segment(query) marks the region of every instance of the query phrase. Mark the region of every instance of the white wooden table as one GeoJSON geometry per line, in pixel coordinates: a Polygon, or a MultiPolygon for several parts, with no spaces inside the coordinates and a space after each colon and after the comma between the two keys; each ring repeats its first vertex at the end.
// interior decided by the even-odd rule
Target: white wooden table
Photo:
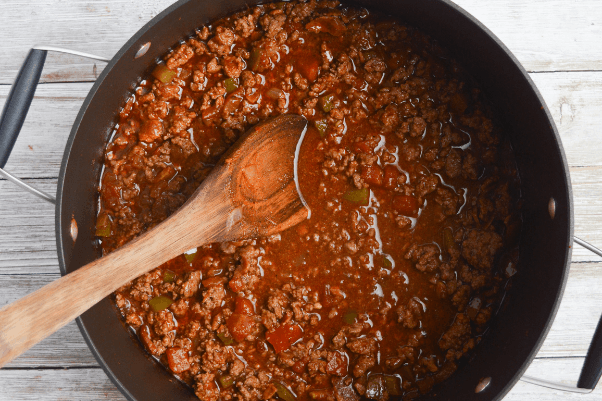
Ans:
{"type": "MultiPolygon", "coordinates": [[[[479,19],[505,43],[529,72],[544,97],[560,131],[569,164],[574,194],[576,235],[598,246],[602,246],[602,0],[457,0],[458,4],[479,19]]],[[[172,0],[1,0],[0,8],[0,107],[2,107],[17,72],[29,48],[36,44],[54,45],[110,57],[145,23],[169,5],[172,0]]],[[[6,169],[43,190],[54,194],[63,150],[74,119],[82,102],[105,64],[49,52],[41,81],[28,116],[6,169]]],[[[73,322],[0,370],[0,400],[124,400],[92,356],[73,322]]],[[[55,240],[53,207],[23,192],[4,180],[0,180],[0,307],[59,277],[55,240]]],[[[559,313],[544,345],[528,371],[528,375],[575,384],[595,327],[602,311],[602,260],[575,246],[569,280],[559,313]]],[[[559,392],[519,382],[506,400],[602,400],[602,386],[592,394],[584,396],[559,392]]]]}

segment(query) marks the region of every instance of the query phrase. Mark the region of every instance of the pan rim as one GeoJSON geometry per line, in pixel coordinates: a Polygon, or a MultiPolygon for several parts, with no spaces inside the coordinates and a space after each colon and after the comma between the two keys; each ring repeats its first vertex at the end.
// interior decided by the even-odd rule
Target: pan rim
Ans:
{"type": "MultiPolygon", "coordinates": [[[[533,347],[518,370],[514,374],[511,380],[500,390],[495,399],[502,399],[514,386],[532,362],[543,344],[555,319],[565,290],[572,254],[574,226],[573,203],[573,196],[569,170],[567,160],[558,130],[550,112],[541,94],[523,66],[514,55],[499,38],[477,19],[461,7],[449,0],[429,0],[442,3],[454,11],[461,14],[494,42],[511,61],[518,70],[540,105],[547,119],[556,144],[556,150],[560,158],[563,170],[564,186],[567,192],[568,229],[566,241],[567,249],[563,263],[563,271],[555,299],[545,324],[533,347]]],[[[111,59],[94,84],[84,101],[73,124],[65,146],[57,184],[55,218],[55,229],[58,261],[61,275],[67,274],[64,248],[64,244],[69,244],[72,240],[66,236],[61,218],[63,211],[63,193],[65,185],[65,178],[74,142],[80,129],[82,120],[91,102],[98,90],[120,59],[149,31],[161,20],[184,5],[195,0],[180,0],[165,9],[139,29],[120,49],[111,59]]],[[[112,382],[128,400],[136,400],[125,385],[111,369],[96,346],[81,317],[77,317],[76,322],[90,350],[102,369],[112,382]]]]}

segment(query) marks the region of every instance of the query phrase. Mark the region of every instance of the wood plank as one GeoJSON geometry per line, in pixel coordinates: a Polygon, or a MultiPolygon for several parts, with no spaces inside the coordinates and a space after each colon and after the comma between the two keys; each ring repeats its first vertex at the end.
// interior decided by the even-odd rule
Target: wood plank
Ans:
{"type": "MultiPolygon", "coordinates": [[[[0,230],[0,274],[22,274],[59,273],[54,228],[54,206],[22,190],[6,180],[0,180],[0,219],[2,223],[2,230],[0,230]]],[[[47,180],[26,180],[31,185],[53,195],[56,191],[56,178],[47,180]]]]}
{"type": "Polygon", "coordinates": [[[602,107],[602,73],[571,73],[530,74],[543,97],[553,117],[560,134],[570,167],[595,166],[602,166],[602,143],[593,139],[602,132],[602,120],[600,120],[600,111],[602,107]]]}
{"type": "MultiPolygon", "coordinates": [[[[75,322],[71,322],[17,358],[5,366],[11,368],[21,368],[25,367],[32,368],[50,367],[54,368],[63,367],[76,367],[97,366],[97,363],[86,344],[75,322]]],[[[0,308],[59,278],[59,273],[43,275],[0,275],[0,308]]]]}
{"type": "MultiPolygon", "coordinates": [[[[3,228],[0,232],[0,274],[33,274],[58,272],[54,228],[54,207],[38,198],[24,192],[6,180],[0,180],[0,214],[3,228]]],[[[576,235],[602,249],[602,169],[575,169],[572,174],[574,196],[575,230],[576,235]]],[[[573,262],[598,262],[602,259],[581,247],[575,244],[573,255],[573,262]]],[[[26,180],[32,185],[50,193],[55,193],[56,179],[26,180]]]]}
{"type": "Polygon", "coordinates": [[[501,0],[491,1],[469,0],[452,0],[464,8],[495,34],[517,58],[527,71],[592,70],[602,70],[602,48],[599,44],[599,39],[602,32],[602,2],[596,0],[590,1],[567,2],[563,0],[501,0]]]}
{"type": "Polygon", "coordinates": [[[74,321],[67,325],[26,352],[17,359],[12,361],[5,366],[8,368],[21,367],[34,368],[49,368],[82,367],[98,366],[97,362],[84,340],[78,327],[74,321]]]}
{"type": "MultiPolygon", "coordinates": [[[[544,379],[549,381],[560,382],[565,385],[575,386],[582,366],[584,358],[553,358],[551,359],[535,359],[527,371],[525,375],[544,379]]],[[[593,393],[586,395],[564,392],[541,387],[519,381],[504,399],[504,401],[523,401],[527,400],[564,401],[579,401],[598,400],[602,399],[602,386],[598,386],[593,393]]]]}
{"type": "MultiPolygon", "coordinates": [[[[22,0],[16,0],[3,3],[0,15],[0,24],[3,28],[0,32],[0,70],[4,72],[0,79],[0,83],[12,83],[22,62],[30,48],[35,45],[45,45],[72,49],[111,58],[133,34],[152,18],[173,3],[173,0],[146,0],[135,2],[120,0],[82,1],[40,0],[33,2],[22,0]]],[[[104,68],[105,63],[67,55],[50,54],[45,65],[42,80],[46,82],[93,81],[104,68]]]]}
{"type": "MultiPolygon", "coordinates": [[[[0,70],[4,72],[0,78],[0,83],[11,84],[29,48],[37,44],[53,45],[110,57],[142,26],[161,11],[171,4],[173,0],[145,0],[134,3],[127,1],[90,1],[66,2],[59,0],[40,0],[33,2],[20,0],[5,3],[0,17],[0,26],[4,26],[0,34],[0,70]]],[[[596,0],[585,0],[569,5],[563,0],[539,0],[535,1],[509,0],[490,1],[470,0],[456,0],[456,3],[472,14],[499,37],[529,71],[586,70],[602,70],[602,48],[599,44],[602,22],[602,3],[596,0]]],[[[104,68],[104,63],[87,60],[78,57],[50,54],[42,78],[44,82],[93,81],[104,68]]]]}
{"type": "Polygon", "coordinates": [[[552,327],[542,347],[538,353],[538,357],[560,357],[585,356],[602,311],[602,263],[572,263],[570,269],[567,283],[561,304],[552,327]]]}
{"type": "MultiPolygon", "coordinates": [[[[57,177],[66,141],[81,104],[91,88],[91,83],[42,84],[37,89],[35,97],[6,169],[17,176],[33,178],[57,177]]],[[[599,112],[602,108],[602,72],[531,74],[547,104],[559,129],[570,167],[602,167],[602,145],[592,140],[592,136],[602,131],[602,121],[599,117],[599,112]]],[[[3,107],[10,88],[5,85],[0,85],[0,107],[3,107]]]]}
{"type": "MultiPolygon", "coordinates": [[[[574,231],[575,236],[587,241],[601,249],[602,249],[602,168],[591,169],[587,168],[576,168],[571,170],[571,177],[573,192],[575,224],[574,231]]],[[[573,261],[602,261],[602,258],[575,244],[573,251],[573,261]]]]}
{"type": "Polygon", "coordinates": [[[0,400],[24,401],[29,400],[99,400],[124,401],[125,399],[100,368],[89,368],[87,369],[63,370],[45,370],[41,369],[29,370],[10,370],[4,369],[0,370],[0,400]]]}
{"type": "MultiPolygon", "coordinates": [[[[84,100],[92,86],[92,83],[73,83],[65,84],[39,85],[27,117],[5,168],[17,177],[54,178],[58,177],[60,167],[66,142],[69,135],[74,121],[84,100]]],[[[3,107],[10,90],[10,86],[2,85],[0,89],[0,107],[3,107]]]]}
{"type": "MultiPolygon", "coordinates": [[[[569,278],[562,303],[553,326],[538,356],[547,358],[570,357],[582,357],[586,355],[589,344],[602,310],[602,263],[573,263],[571,267],[569,278]]],[[[57,367],[70,367],[95,366],[96,362],[87,347],[75,323],[70,324],[31,349],[7,366],[15,368],[57,367]]],[[[0,274],[0,307],[16,300],[58,278],[59,274],[28,275],[0,274]]]]}
{"type": "MultiPolygon", "coordinates": [[[[100,368],[84,368],[86,369],[32,370],[14,370],[4,369],[0,370],[0,399],[19,401],[32,400],[108,400],[121,401],[125,399],[100,368]]],[[[583,358],[564,358],[562,359],[536,359],[527,371],[528,375],[559,381],[567,385],[574,385],[578,376],[580,368],[583,362],[583,358]]],[[[598,387],[592,394],[586,396],[543,388],[519,381],[504,400],[509,401],[540,400],[553,401],[570,401],[597,400],[602,399],[602,386],[598,387]]]]}

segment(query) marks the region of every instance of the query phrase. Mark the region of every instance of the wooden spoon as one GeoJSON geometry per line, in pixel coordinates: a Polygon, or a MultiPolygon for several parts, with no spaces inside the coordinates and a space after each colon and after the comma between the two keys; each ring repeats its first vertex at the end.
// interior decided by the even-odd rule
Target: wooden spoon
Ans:
{"type": "Polygon", "coordinates": [[[169,218],[119,249],[0,309],[0,367],[13,359],[84,312],[121,286],[188,250],[208,243],[238,240],[277,233],[308,218],[308,210],[298,190],[296,175],[297,154],[308,124],[304,117],[293,115],[282,115],[254,127],[244,134],[222,158],[210,174],[186,203],[169,218]]]}

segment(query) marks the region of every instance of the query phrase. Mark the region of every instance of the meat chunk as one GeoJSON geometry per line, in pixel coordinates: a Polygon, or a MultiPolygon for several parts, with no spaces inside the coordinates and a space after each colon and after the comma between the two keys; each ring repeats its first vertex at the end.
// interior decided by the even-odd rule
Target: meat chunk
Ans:
{"type": "Polygon", "coordinates": [[[222,284],[212,286],[204,291],[203,296],[203,306],[210,310],[215,308],[221,305],[226,295],[225,289],[222,284]]]}
{"type": "Polygon", "coordinates": [[[159,339],[153,339],[151,333],[151,329],[146,325],[141,327],[138,333],[142,342],[146,348],[152,355],[159,356],[165,352],[166,348],[159,339]]]}
{"type": "Polygon", "coordinates": [[[346,354],[338,351],[328,352],[327,356],[326,373],[337,376],[345,376],[347,373],[347,368],[348,362],[346,354]]]}
{"type": "Polygon", "coordinates": [[[444,215],[449,216],[455,215],[458,211],[460,205],[463,200],[461,196],[456,195],[451,189],[443,188],[437,188],[436,192],[435,201],[438,204],[442,206],[442,210],[444,215]]]}
{"type": "Polygon", "coordinates": [[[468,232],[466,237],[462,244],[462,256],[473,266],[483,270],[487,270],[491,268],[495,255],[503,245],[502,237],[493,231],[486,231],[478,229],[473,229],[468,232]]]}
{"type": "Polygon", "coordinates": [[[164,335],[175,329],[175,323],[174,318],[171,311],[166,309],[159,312],[154,316],[155,322],[153,326],[156,333],[160,335],[164,335]]]}
{"type": "Polygon", "coordinates": [[[237,292],[246,289],[252,289],[258,281],[261,274],[258,264],[258,258],[262,252],[256,247],[252,246],[248,246],[241,249],[239,252],[241,260],[241,266],[235,271],[233,276],[229,283],[229,286],[232,291],[237,292]]]}
{"type": "Polygon", "coordinates": [[[333,379],[334,390],[336,401],[359,401],[359,397],[355,391],[352,386],[352,380],[343,378],[333,379]]]}
{"type": "Polygon", "coordinates": [[[143,142],[150,143],[155,141],[161,138],[164,131],[162,122],[158,120],[147,120],[141,127],[139,134],[139,140],[143,142]]]}
{"type": "Polygon", "coordinates": [[[222,64],[224,71],[228,77],[234,78],[238,78],[240,76],[243,69],[245,65],[244,61],[238,56],[229,55],[224,57],[222,64]]]}
{"type": "Polygon", "coordinates": [[[267,303],[268,307],[275,315],[279,319],[283,318],[285,310],[289,303],[289,299],[283,291],[278,290],[274,292],[274,294],[269,297],[267,303]]]}
{"type": "Polygon", "coordinates": [[[262,17],[260,21],[262,25],[265,32],[266,37],[271,38],[275,38],[277,34],[281,31],[284,24],[286,20],[286,14],[279,14],[273,15],[267,14],[262,17]]]}
{"type": "Polygon", "coordinates": [[[179,292],[183,297],[191,297],[197,293],[202,276],[200,271],[195,271],[187,274],[187,278],[181,285],[179,292]]]}
{"type": "Polygon", "coordinates": [[[428,194],[433,193],[439,184],[439,180],[438,177],[434,175],[429,176],[425,176],[421,177],[418,184],[416,188],[416,192],[419,197],[423,197],[428,194]]]}
{"type": "Polygon", "coordinates": [[[460,152],[456,149],[452,149],[449,153],[446,159],[445,166],[445,171],[448,176],[452,178],[458,177],[462,172],[462,156],[460,152]]]}
{"type": "Polygon", "coordinates": [[[444,350],[455,349],[462,349],[464,342],[470,338],[471,331],[470,320],[465,314],[458,314],[450,327],[443,335],[439,341],[440,348],[444,350]]]}
{"type": "Polygon", "coordinates": [[[190,46],[186,44],[182,44],[172,53],[167,61],[167,67],[171,70],[175,70],[179,67],[183,65],[191,59],[194,55],[194,51],[190,46]]]}
{"type": "Polygon", "coordinates": [[[228,55],[231,51],[231,47],[235,40],[236,34],[230,29],[219,25],[216,29],[216,33],[214,37],[207,42],[208,46],[212,52],[214,52],[222,56],[228,55]]]}
{"type": "Polygon", "coordinates": [[[211,340],[206,342],[204,347],[205,351],[202,357],[202,365],[204,370],[208,372],[216,371],[217,369],[226,370],[226,366],[228,362],[232,360],[232,356],[229,349],[220,345],[215,341],[211,340]]]}
{"type": "Polygon", "coordinates": [[[349,340],[346,345],[348,349],[357,354],[365,355],[372,354],[377,350],[376,341],[372,338],[364,337],[356,339],[349,340]]]}
{"type": "Polygon", "coordinates": [[[372,355],[362,355],[358,360],[355,365],[353,369],[353,374],[355,377],[359,377],[363,376],[366,372],[376,364],[376,358],[372,355]]]}
{"type": "Polygon", "coordinates": [[[436,270],[440,264],[439,255],[439,248],[433,244],[421,245],[413,244],[404,257],[414,262],[417,270],[424,272],[432,272],[436,270]]]}
{"type": "Polygon", "coordinates": [[[215,381],[215,375],[211,373],[204,373],[199,375],[195,377],[196,383],[194,387],[195,395],[202,401],[218,401],[220,394],[219,389],[215,381]]]}
{"type": "Polygon", "coordinates": [[[409,301],[407,305],[401,305],[397,308],[398,320],[403,326],[407,328],[413,329],[419,326],[421,316],[423,312],[423,306],[418,300],[413,298],[409,301]]]}

